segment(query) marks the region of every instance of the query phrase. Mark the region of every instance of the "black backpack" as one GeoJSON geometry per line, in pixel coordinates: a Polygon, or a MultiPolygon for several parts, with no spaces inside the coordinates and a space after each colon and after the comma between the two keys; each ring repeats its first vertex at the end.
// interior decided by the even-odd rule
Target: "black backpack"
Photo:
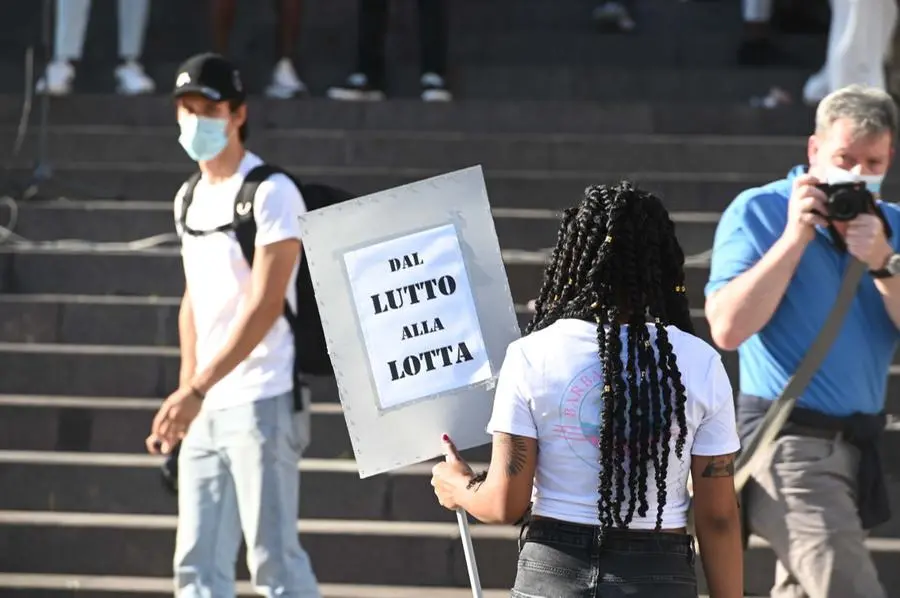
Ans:
{"type": "MultiPolygon", "coordinates": [[[[282,174],[288,177],[300,190],[308,211],[314,210],[336,204],[356,197],[348,191],[329,186],[318,184],[303,184],[289,173],[275,166],[262,164],[249,172],[235,198],[232,222],[211,231],[197,231],[186,227],[187,211],[192,201],[195,188],[202,174],[198,171],[187,180],[178,222],[186,235],[199,236],[220,232],[234,232],[244,257],[252,267],[255,248],[256,226],[253,207],[254,199],[260,184],[275,174],[282,174]]],[[[296,281],[297,314],[292,311],[286,300],[283,312],[294,336],[295,353],[294,376],[306,375],[333,376],[334,372],[327,350],[326,342],[305,253],[301,252],[301,260],[296,281]]]]}

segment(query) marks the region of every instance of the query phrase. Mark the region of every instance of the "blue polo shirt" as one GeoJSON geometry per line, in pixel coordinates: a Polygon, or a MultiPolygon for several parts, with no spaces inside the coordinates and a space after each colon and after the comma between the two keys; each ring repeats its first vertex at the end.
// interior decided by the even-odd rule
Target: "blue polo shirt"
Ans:
{"type": "MultiPolygon", "coordinates": [[[[742,392],[767,399],[777,398],[797,368],[834,305],[850,257],[835,250],[828,231],[820,230],[805,251],[782,300],[771,319],[762,330],[745,341],[738,349],[740,368],[740,388],[742,392]]],[[[869,275],[864,275],[860,288],[836,340],[825,360],[799,401],[798,405],[834,416],[844,416],[855,412],[871,414],[883,410],[890,366],[900,334],[888,315],[882,298],[869,275]]],[[[786,226],[788,201],[794,178],[805,171],[805,167],[795,167],[786,178],[742,192],[724,212],[716,230],[709,281],[705,289],[707,297],[755,264],[779,238],[786,226]]],[[[900,208],[892,204],[879,203],[893,230],[892,244],[897,251],[900,234],[900,208]]]]}

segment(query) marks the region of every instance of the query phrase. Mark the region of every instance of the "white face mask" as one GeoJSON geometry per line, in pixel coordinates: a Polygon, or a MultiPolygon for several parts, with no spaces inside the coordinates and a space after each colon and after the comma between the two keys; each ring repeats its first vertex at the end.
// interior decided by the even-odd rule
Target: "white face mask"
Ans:
{"type": "Polygon", "coordinates": [[[874,195],[879,195],[885,175],[862,175],[834,166],[829,166],[826,172],[826,182],[829,184],[852,182],[861,182],[865,183],[867,189],[874,195]]]}

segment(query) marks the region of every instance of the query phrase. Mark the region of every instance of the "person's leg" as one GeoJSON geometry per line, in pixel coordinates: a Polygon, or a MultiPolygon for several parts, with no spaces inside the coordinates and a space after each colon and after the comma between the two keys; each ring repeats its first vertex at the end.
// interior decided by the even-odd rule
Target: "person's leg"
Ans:
{"type": "Polygon", "coordinates": [[[199,598],[207,596],[226,598],[235,596],[235,566],[241,538],[241,530],[234,484],[225,462],[217,450],[212,434],[212,420],[216,417],[215,413],[202,412],[191,426],[182,444],[179,460],[178,487],[178,525],[173,563],[177,598],[199,598]]]}
{"type": "Polygon", "coordinates": [[[292,393],[227,410],[229,420],[220,428],[237,490],[237,498],[247,551],[247,563],[255,590],[262,595],[289,598],[320,598],[318,584],[308,555],[299,543],[297,528],[299,497],[299,480],[298,463],[309,437],[309,407],[299,415],[294,412],[292,393]]]}
{"type": "Polygon", "coordinates": [[[895,18],[894,28],[890,35],[889,39],[888,78],[888,86],[889,90],[895,98],[900,97],[900,27],[898,27],[895,18]]]}
{"type": "Polygon", "coordinates": [[[278,36],[278,47],[277,47],[279,58],[292,58],[299,37],[301,22],[302,4],[301,0],[278,0],[278,13],[279,17],[278,36]]]}
{"type": "Polygon", "coordinates": [[[56,0],[55,44],[54,57],[56,61],[64,61],[68,62],[81,59],[88,20],[90,12],[91,0],[56,0]]]}
{"type": "Polygon", "coordinates": [[[271,83],[265,93],[270,97],[281,99],[286,99],[306,90],[306,86],[297,75],[292,58],[299,38],[301,19],[302,4],[301,0],[278,0],[278,26],[277,49],[279,58],[274,71],[271,83]]]}
{"type": "Polygon", "coordinates": [[[56,0],[55,7],[54,42],[53,59],[48,63],[44,74],[38,82],[36,86],[38,93],[47,93],[53,95],[66,95],[71,92],[75,71],[71,61],[81,59],[91,4],[91,0],[56,0]]]}
{"type": "Polygon", "coordinates": [[[386,81],[386,38],[389,14],[389,0],[358,0],[358,48],[357,71],[350,75],[344,85],[332,87],[328,92],[328,97],[335,100],[356,101],[378,101],[385,98],[384,92],[386,81]]]}
{"type": "Polygon", "coordinates": [[[118,0],[119,42],[120,58],[124,61],[139,61],[142,54],[150,7],[149,0],[118,0]]]}
{"type": "Polygon", "coordinates": [[[884,74],[884,57],[897,16],[897,8],[894,0],[833,0],[833,25],[829,37],[828,62],[829,88],[833,91],[854,83],[869,85],[885,89],[886,85],[884,74]]]}
{"type": "Polygon", "coordinates": [[[444,0],[419,0],[418,4],[419,16],[419,36],[421,51],[421,67],[422,75],[420,83],[422,89],[421,98],[426,101],[452,101],[452,95],[448,89],[446,80],[448,45],[448,2],[444,0]]]}
{"type": "Polygon", "coordinates": [[[366,75],[373,87],[384,90],[386,82],[386,42],[389,14],[389,5],[388,0],[361,0],[359,4],[359,10],[358,71],[366,75]]]}
{"type": "Polygon", "coordinates": [[[831,90],[831,57],[846,25],[847,15],[847,3],[839,1],[831,0],[832,12],[832,17],[830,21],[828,39],[825,62],[820,70],[810,76],[804,85],[802,93],[804,101],[808,104],[815,105],[827,96],[831,90]]]}
{"type": "Polygon", "coordinates": [[[149,93],[155,90],[155,84],[146,74],[140,63],[148,21],[150,6],[149,0],[118,0],[119,42],[119,51],[123,64],[117,68],[115,73],[118,84],[118,91],[126,95],[149,93]]]}
{"type": "Polygon", "coordinates": [[[608,598],[626,596],[630,598],[688,598],[698,596],[698,585],[696,571],[696,554],[693,547],[693,538],[687,535],[662,532],[627,530],[610,530],[600,546],[598,564],[598,598],[608,598]]]}
{"type": "Polygon", "coordinates": [[[742,38],[738,51],[738,63],[743,65],[756,66],[768,64],[774,61],[777,57],[771,41],[771,22],[773,11],[773,0],[742,0],[742,12],[744,25],[742,38]]]}
{"type": "Polygon", "coordinates": [[[791,436],[785,436],[775,442],[771,466],[755,474],[749,489],[748,516],[751,530],[768,541],[785,571],[798,583],[792,584],[781,583],[773,588],[772,598],[798,598],[797,584],[810,598],[885,598],[885,593],[865,544],[866,532],[862,529],[855,501],[856,478],[859,461],[859,450],[841,440],[791,436]]]}
{"type": "Polygon", "coordinates": [[[230,36],[234,23],[236,11],[236,0],[212,0],[210,5],[213,42],[213,48],[216,53],[223,55],[228,54],[230,36]]]}
{"type": "Polygon", "coordinates": [[[594,567],[596,560],[593,548],[594,528],[549,520],[536,519],[528,524],[525,534],[525,540],[520,549],[515,580],[511,594],[512,598],[540,596],[565,596],[571,598],[593,598],[597,589],[596,573],[594,567]]]}

